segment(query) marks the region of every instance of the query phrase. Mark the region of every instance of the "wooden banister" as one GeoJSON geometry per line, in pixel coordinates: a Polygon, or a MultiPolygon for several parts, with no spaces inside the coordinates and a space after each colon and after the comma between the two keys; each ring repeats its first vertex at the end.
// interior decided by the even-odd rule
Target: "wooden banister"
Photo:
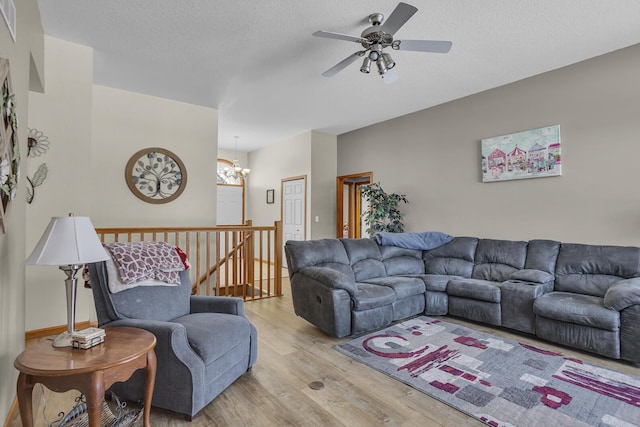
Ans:
{"type": "Polygon", "coordinates": [[[193,295],[217,295],[238,296],[246,300],[250,300],[282,295],[282,227],[280,221],[276,221],[273,226],[253,226],[250,220],[245,225],[209,227],[121,227],[97,228],[96,232],[103,243],[147,241],[163,241],[179,247],[186,253],[191,265],[190,276],[193,286],[193,295]]]}

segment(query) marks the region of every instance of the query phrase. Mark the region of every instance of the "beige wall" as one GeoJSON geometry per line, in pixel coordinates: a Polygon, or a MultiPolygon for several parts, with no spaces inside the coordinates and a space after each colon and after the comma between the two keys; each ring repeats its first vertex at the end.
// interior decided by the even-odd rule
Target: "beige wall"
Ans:
{"type": "Polygon", "coordinates": [[[311,190],[310,203],[310,238],[314,239],[335,237],[336,229],[336,188],[337,166],[336,160],[337,156],[337,137],[312,130],[311,135],[311,177],[310,184],[311,190]]]}
{"type": "Polygon", "coordinates": [[[17,39],[14,43],[3,21],[0,20],[0,57],[9,59],[12,85],[15,96],[18,121],[18,136],[22,158],[21,173],[17,195],[9,205],[7,230],[5,234],[0,234],[0,379],[0,422],[4,423],[15,395],[15,388],[18,372],[13,366],[14,359],[24,348],[25,316],[25,289],[24,285],[25,233],[26,224],[25,217],[25,192],[26,176],[24,166],[27,150],[28,92],[30,88],[37,91],[44,84],[39,80],[44,70],[43,55],[43,33],[36,0],[15,1],[17,22],[17,39]]]}
{"type": "Polygon", "coordinates": [[[338,136],[338,175],[373,170],[375,182],[380,181],[386,191],[406,194],[411,204],[403,206],[407,231],[440,230],[458,236],[464,235],[511,239],[549,238],[561,241],[629,245],[640,245],[640,199],[638,195],[640,146],[638,139],[640,132],[640,83],[640,44],[632,47],[432,108],[338,136]],[[480,166],[480,139],[556,124],[561,126],[563,176],[482,184],[480,166]]]}
{"type": "Polygon", "coordinates": [[[247,180],[249,191],[247,217],[253,219],[255,225],[269,225],[281,218],[281,181],[286,178],[307,176],[307,184],[306,239],[313,239],[335,237],[335,192],[337,137],[318,132],[309,131],[286,140],[249,153],[249,161],[252,166],[252,171],[247,180]],[[275,189],[275,204],[266,204],[266,189],[275,189]],[[320,222],[314,222],[317,215],[320,222]]]}
{"type": "MultiPolygon", "coordinates": [[[[69,213],[90,216],[95,227],[141,226],[215,226],[215,170],[217,147],[217,110],[192,105],[101,86],[93,85],[93,55],[90,48],[46,36],[46,71],[47,89],[45,94],[30,94],[30,126],[43,131],[51,140],[51,147],[47,154],[28,160],[30,175],[41,162],[47,162],[49,173],[43,185],[37,188],[34,201],[27,209],[27,244],[29,251],[34,247],[51,217],[69,213]],[[173,152],[184,162],[188,175],[186,189],[178,199],[166,204],[149,204],[135,197],[127,187],[124,177],[125,164],[135,152],[146,147],[163,147],[173,152]]],[[[29,267],[27,271],[26,331],[66,324],[63,274],[53,267],[29,267]]],[[[96,320],[91,290],[79,288],[76,315],[77,321],[96,320]]]]}
{"type": "Polygon", "coordinates": [[[96,227],[123,226],[216,226],[216,204],[217,110],[106,87],[94,85],[93,90],[92,163],[92,192],[95,196],[92,205],[92,219],[96,227]],[[160,147],[170,150],[182,160],[187,170],[187,185],[181,196],[172,202],[164,204],[149,204],[135,197],[128,188],[124,179],[124,168],[130,157],[139,150],[148,147],[160,147]]]}
{"type": "MultiPolygon", "coordinates": [[[[47,136],[50,143],[49,150],[39,156],[25,159],[25,171],[30,178],[42,163],[46,163],[48,170],[47,177],[42,185],[35,188],[33,202],[27,206],[26,215],[27,220],[26,241],[27,255],[34,249],[52,216],[64,216],[70,213],[80,216],[90,216],[92,199],[89,185],[93,175],[91,168],[91,130],[92,116],[91,112],[93,67],[93,54],[90,48],[45,36],[45,68],[46,94],[29,92],[29,127],[37,129],[47,136]]],[[[65,275],[56,267],[28,266],[26,270],[26,331],[66,324],[66,302],[64,288],[65,275]]],[[[77,321],[86,321],[94,311],[90,290],[79,288],[77,296],[77,321]]]]}

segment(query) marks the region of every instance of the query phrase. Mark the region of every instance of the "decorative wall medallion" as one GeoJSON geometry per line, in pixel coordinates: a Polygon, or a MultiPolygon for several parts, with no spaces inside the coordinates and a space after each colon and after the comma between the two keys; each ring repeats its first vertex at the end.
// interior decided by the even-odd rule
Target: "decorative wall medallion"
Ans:
{"type": "Polygon", "coordinates": [[[154,147],[144,149],[137,152],[129,159],[125,171],[125,178],[128,186],[135,196],[146,202],[156,204],[167,203],[179,197],[186,187],[187,179],[187,171],[182,161],[170,150],[154,147]]]}
{"type": "Polygon", "coordinates": [[[0,58],[0,119],[2,123],[0,127],[0,233],[5,233],[7,225],[7,212],[10,201],[15,197],[19,178],[19,170],[20,160],[19,145],[17,133],[17,121],[15,105],[15,96],[13,93],[10,78],[10,73],[9,60],[4,58],[0,58]]]}

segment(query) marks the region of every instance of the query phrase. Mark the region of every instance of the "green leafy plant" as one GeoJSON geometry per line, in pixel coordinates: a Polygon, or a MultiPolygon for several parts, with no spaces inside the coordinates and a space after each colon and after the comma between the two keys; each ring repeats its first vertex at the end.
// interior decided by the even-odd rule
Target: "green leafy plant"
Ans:
{"type": "Polygon", "coordinates": [[[403,219],[405,215],[399,211],[398,207],[401,202],[408,203],[406,196],[401,194],[388,194],[384,191],[379,183],[374,183],[361,186],[360,189],[362,195],[369,204],[369,209],[365,210],[362,214],[363,219],[367,227],[366,231],[371,238],[377,232],[403,232],[404,228],[403,219]]]}

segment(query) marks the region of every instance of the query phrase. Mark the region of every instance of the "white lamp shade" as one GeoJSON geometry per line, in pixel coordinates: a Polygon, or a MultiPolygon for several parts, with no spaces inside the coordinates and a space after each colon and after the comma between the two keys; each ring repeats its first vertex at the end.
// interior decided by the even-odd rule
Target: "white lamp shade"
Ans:
{"type": "Polygon", "coordinates": [[[90,218],[84,217],[70,216],[66,217],[53,217],[40,240],[31,254],[25,261],[27,265],[52,265],[56,266],[80,264],[102,261],[108,259],[109,255],[103,247],[96,233],[90,218]]]}

